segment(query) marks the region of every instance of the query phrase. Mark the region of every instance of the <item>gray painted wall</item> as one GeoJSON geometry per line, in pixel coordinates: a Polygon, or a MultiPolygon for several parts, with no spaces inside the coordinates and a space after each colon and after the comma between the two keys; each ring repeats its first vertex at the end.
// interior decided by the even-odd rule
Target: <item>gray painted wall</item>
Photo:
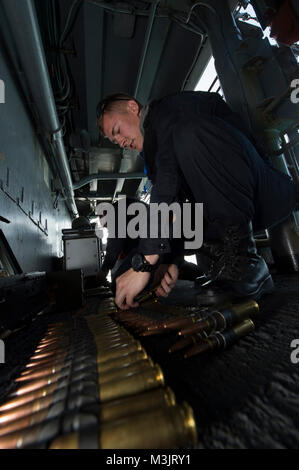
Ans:
{"type": "Polygon", "coordinates": [[[5,83],[5,103],[0,103],[0,214],[10,220],[11,224],[0,223],[0,227],[3,231],[19,263],[24,272],[51,270],[53,258],[61,256],[61,229],[70,227],[71,219],[63,201],[59,201],[57,208],[52,207],[56,197],[51,192],[51,180],[53,176],[36,135],[34,126],[22,92],[17,79],[23,79],[21,70],[17,77],[13,67],[9,62],[4,52],[3,46],[0,41],[0,79],[5,83]]]}

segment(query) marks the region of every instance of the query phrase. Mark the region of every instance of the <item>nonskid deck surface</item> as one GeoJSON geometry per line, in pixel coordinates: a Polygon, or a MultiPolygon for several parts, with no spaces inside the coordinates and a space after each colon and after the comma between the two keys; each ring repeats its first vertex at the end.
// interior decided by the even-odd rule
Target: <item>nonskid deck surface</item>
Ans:
{"type": "MultiPolygon", "coordinates": [[[[181,354],[170,357],[166,351],[175,338],[149,337],[144,344],[154,358],[158,358],[167,380],[178,396],[184,397],[193,408],[197,420],[199,439],[198,448],[299,448],[299,416],[298,407],[299,385],[299,350],[297,365],[291,361],[291,354],[296,357],[296,350],[290,346],[293,340],[298,338],[297,349],[299,344],[299,276],[274,275],[275,289],[273,294],[264,297],[259,301],[260,315],[255,331],[226,350],[209,353],[184,360],[181,354]]],[[[181,285],[181,292],[193,292],[191,284],[186,281],[180,281],[181,285]]]]}
{"type": "MultiPolygon", "coordinates": [[[[299,310],[298,276],[274,275],[276,289],[272,295],[263,297],[259,302],[260,314],[255,331],[224,351],[215,351],[187,359],[180,353],[169,354],[168,349],[177,340],[175,332],[162,335],[138,338],[154,362],[159,363],[163,371],[166,383],[172,388],[179,402],[186,400],[193,409],[197,424],[199,441],[196,448],[299,448],[299,416],[298,407],[299,385],[299,364],[293,362],[299,356],[291,346],[292,341],[299,338],[298,314],[299,310]]],[[[7,396],[16,387],[13,381],[20,373],[46,331],[48,323],[72,318],[72,312],[63,312],[41,316],[32,323],[5,340],[6,351],[6,364],[0,367],[0,402],[4,402],[7,396]]],[[[166,303],[180,306],[197,297],[192,281],[179,281],[175,290],[166,303]]],[[[165,311],[146,305],[136,310],[152,319],[164,319],[169,317],[171,308],[165,306],[165,311]]],[[[103,300],[94,296],[87,299],[88,307],[82,314],[96,313],[103,300]]]]}

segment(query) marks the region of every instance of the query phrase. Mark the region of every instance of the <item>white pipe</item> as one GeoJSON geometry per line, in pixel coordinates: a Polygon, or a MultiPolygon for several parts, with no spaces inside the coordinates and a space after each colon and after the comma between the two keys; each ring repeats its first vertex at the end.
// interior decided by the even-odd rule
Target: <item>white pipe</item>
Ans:
{"type": "Polygon", "coordinates": [[[43,125],[46,131],[52,136],[56,152],[55,157],[61,179],[66,197],[66,203],[72,215],[75,216],[78,214],[74,198],[73,184],[60,126],[51,85],[42,41],[36,12],[33,0],[1,0],[14,37],[18,52],[20,61],[30,88],[30,92],[43,125]]]}

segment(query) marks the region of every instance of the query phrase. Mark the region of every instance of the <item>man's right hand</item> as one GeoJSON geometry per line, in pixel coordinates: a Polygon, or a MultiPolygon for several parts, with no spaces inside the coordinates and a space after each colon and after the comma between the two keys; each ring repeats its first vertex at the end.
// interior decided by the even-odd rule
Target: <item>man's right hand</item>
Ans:
{"type": "Polygon", "coordinates": [[[127,310],[134,307],[138,307],[139,305],[134,299],[146,286],[150,279],[150,273],[146,272],[136,272],[131,268],[116,279],[116,291],[115,302],[118,307],[123,310],[127,310]]]}

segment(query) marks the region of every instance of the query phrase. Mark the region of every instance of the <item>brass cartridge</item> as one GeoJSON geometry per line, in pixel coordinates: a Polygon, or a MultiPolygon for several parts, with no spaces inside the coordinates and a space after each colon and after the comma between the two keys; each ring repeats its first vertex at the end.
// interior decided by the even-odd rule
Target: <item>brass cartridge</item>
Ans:
{"type": "MultiPolygon", "coordinates": [[[[26,370],[30,371],[33,369],[39,370],[42,367],[56,367],[62,364],[66,366],[72,363],[76,363],[85,361],[89,361],[91,363],[95,360],[97,363],[97,356],[93,352],[91,353],[86,352],[83,351],[81,356],[74,355],[70,357],[70,356],[66,354],[62,354],[61,356],[51,356],[43,360],[30,363],[26,365],[26,370]]],[[[101,364],[101,370],[104,371],[118,367],[122,367],[147,357],[147,355],[144,349],[142,349],[128,355],[124,355],[123,357],[114,359],[101,364]]]]}
{"type": "MultiPolygon", "coordinates": [[[[85,348],[86,349],[93,347],[93,343],[101,350],[110,348],[127,344],[136,344],[136,340],[131,336],[124,336],[116,335],[108,338],[106,337],[94,337],[94,341],[91,341],[85,344],[79,343],[77,347],[71,344],[69,349],[67,345],[62,345],[53,346],[46,348],[42,350],[43,358],[53,355],[57,355],[63,353],[71,348],[76,348],[76,351],[79,351],[85,348]]],[[[40,358],[40,353],[41,352],[37,351],[31,356],[30,360],[35,360],[36,358],[40,358]]]]}
{"type": "Polygon", "coordinates": [[[26,394],[27,395],[20,396],[16,396],[16,397],[9,400],[0,406],[0,412],[3,412],[22,405],[28,404],[29,402],[38,398],[45,397],[49,395],[55,391],[57,387],[57,384],[51,384],[50,386],[44,387],[26,394]]]}
{"type": "MultiPolygon", "coordinates": [[[[58,355],[56,351],[51,351],[48,353],[38,353],[33,355],[30,359],[30,363],[33,362],[39,362],[44,359],[49,359],[50,357],[53,358],[58,355]]],[[[67,352],[67,351],[64,350],[64,352],[60,352],[61,357],[62,355],[66,356],[67,352]]]]}
{"type": "MultiPolygon", "coordinates": [[[[4,425],[5,426],[13,421],[17,421],[29,415],[34,414],[44,409],[49,407],[53,401],[53,394],[49,394],[48,396],[31,400],[27,403],[20,406],[12,407],[8,410],[4,411],[0,413],[0,424],[1,430],[4,425]]],[[[67,391],[60,391],[60,399],[62,400],[65,398],[67,391]]]]}
{"type": "Polygon", "coordinates": [[[113,369],[108,370],[105,372],[101,372],[99,365],[99,380],[100,384],[111,381],[120,379],[121,377],[125,377],[134,373],[137,373],[143,370],[148,369],[154,367],[153,361],[149,358],[146,358],[140,361],[134,362],[124,367],[113,369]]]}
{"type": "Polygon", "coordinates": [[[182,338],[169,348],[168,352],[171,353],[176,352],[180,350],[193,345],[208,337],[208,336],[205,331],[202,331],[202,332],[187,336],[183,338],[182,338]]]}
{"type": "MultiPolygon", "coordinates": [[[[37,390],[42,389],[50,385],[57,385],[55,386],[61,385],[59,382],[60,379],[64,379],[67,381],[71,369],[69,369],[68,374],[63,377],[61,376],[61,372],[58,372],[44,378],[39,378],[41,379],[29,381],[29,383],[26,383],[20,387],[14,392],[13,392],[8,396],[11,398],[15,397],[19,397],[23,395],[28,394],[37,390]]],[[[64,384],[67,385],[67,382],[64,384]]]]}
{"type": "Polygon", "coordinates": [[[130,342],[135,341],[135,338],[133,336],[125,335],[117,335],[109,337],[103,337],[100,335],[96,336],[95,334],[94,336],[94,341],[96,344],[103,345],[107,345],[115,343],[118,341],[119,342],[126,343],[130,342]]]}
{"type": "Polygon", "coordinates": [[[155,293],[159,285],[158,282],[155,286],[148,291],[142,294],[137,295],[135,299],[135,301],[139,303],[139,304],[144,303],[149,300],[156,299],[157,297],[155,293]]]}
{"type": "MultiPolygon", "coordinates": [[[[171,389],[167,388],[159,388],[136,395],[101,404],[99,420],[105,422],[112,421],[135,413],[162,406],[175,406],[175,397],[171,389]]],[[[56,416],[52,409],[53,405],[60,403],[64,408],[67,391],[60,391],[60,393],[53,394],[45,397],[34,400],[25,405],[17,407],[0,415],[0,435],[22,429],[30,425],[37,424],[45,419],[49,416],[49,409],[52,417],[56,416]]]]}
{"type": "MultiPolygon", "coordinates": [[[[87,347],[80,350],[76,349],[77,355],[73,355],[73,351],[67,351],[61,352],[57,350],[55,354],[51,354],[42,359],[38,360],[34,360],[30,359],[31,362],[28,363],[23,371],[22,370],[21,376],[30,375],[32,372],[44,367],[54,367],[64,361],[64,359],[69,360],[73,359],[74,363],[81,361],[82,356],[84,358],[88,355],[93,353],[92,343],[91,345],[90,353],[87,347]]],[[[120,342],[122,341],[117,338],[108,341],[100,344],[109,348],[107,349],[129,343],[120,342]]],[[[130,339],[130,343],[132,343],[132,339],[130,339]]],[[[94,343],[94,350],[96,346],[94,343]]]]}
{"type": "MultiPolygon", "coordinates": [[[[124,419],[119,420],[112,423],[106,423],[101,426],[97,435],[99,449],[163,449],[184,448],[188,446],[194,446],[197,440],[197,433],[196,426],[192,409],[185,403],[181,406],[175,406],[151,410],[150,413],[143,413],[124,419]]],[[[80,432],[58,437],[54,440],[50,446],[51,449],[76,449],[80,448],[80,432]]],[[[84,448],[89,448],[88,443],[86,440],[84,448]]]]}
{"type": "Polygon", "coordinates": [[[47,365],[49,364],[44,365],[44,366],[27,369],[21,373],[21,376],[16,379],[15,382],[20,383],[25,381],[38,379],[58,372],[69,365],[68,363],[64,366],[64,362],[59,362],[61,363],[47,365]]]}
{"type": "MultiPolygon", "coordinates": [[[[41,386],[48,385],[49,383],[53,383],[63,378],[69,377],[71,381],[74,381],[82,378],[86,373],[86,376],[91,376],[93,368],[93,364],[87,364],[82,367],[79,366],[76,371],[69,366],[65,366],[61,363],[60,367],[56,367],[41,368],[41,370],[26,376],[20,377],[14,381],[21,384],[19,385],[26,386],[28,391],[33,391],[36,383],[38,388],[41,386]]],[[[134,363],[133,363],[124,368],[108,370],[104,373],[100,373],[99,380],[102,383],[125,376],[149,367],[153,367],[152,359],[148,358],[134,363]]],[[[18,391],[20,395],[19,389],[18,391]]]]}
{"type": "Polygon", "coordinates": [[[89,323],[88,327],[91,329],[93,328],[96,329],[96,328],[99,329],[108,331],[117,330],[121,330],[120,325],[111,320],[108,322],[101,321],[96,323],[98,324],[90,325],[89,323]]]}
{"type": "Polygon", "coordinates": [[[167,387],[168,388],[158,388],[139,394],[102,404],[100,414],[100,418],[101,422],[109,422],[120,419],[126,416],[130,416],[134,414],[147,411],[156,408],[170,406],[175,406],[176,402],[174,394],[171,389],[167,387]]]}
{"type": "MultiPolygon", "coordinates": [[[[13,406],[19,406],[23,404],[28,403],[28,399],[38,398],[41,396],[46,396],[50,392],[54,391],[58,387],[63,387],[67,386],[69,379],[68,373],[66,376],[61,376],[61,371],[44,378],[40,378],[39,380],[34,380],[20,387],[9,395],[9,402],[1,406],[0,411],[2,411],[9,408],[9,403],[13,400],[13,406]]],[[[100,375],[105,372],[128,366],[137,361],[147,358],[147,355],[143,348],[138,346],[134,346],[133,351],[129,349],[125,351],[119,350],[117,354],[109,355],[105,357],[104,356],[95,358],[95,360],[98,365],[98,370],[100,375]]],[[[83,379],[84,371],[78,379],[83,379]]],[[[126,375],[126,373],[121,372],[122,375],[126,375]]],[[[87,370],[86,376],[88,376],[88,372],[87,370]]]]}
{"type": "MultiPolygon", "coordinates": [[[[46,407],[43,410],[35,412],[36,413],[29,414],[25,417],[12,421],[4,426],[0,426],[0,443],[1,441],[1,437],[14,432],[20,431],[34,425],[41,423],[47,419],[49,411],[46,407]]],[[[51,419],[58,416],[63,412],[63,404],[61,401],[59,409],[58,408],[55,414],[52,407],[51,419]]]]}
{"type": "Polygon", "coordinates": [[[45,351],[41,353],[37,353],[32,355],[29,360],[29,364],[34,363],[40,362],[44,360],[48,360],[60,357],[61,356],[68,355],[75,352],[77,356],[80,354],[82,355],[89,351],[93,350],[95,346],[92,340],[91,341],[76,345],[71,345],[67,348],[63,348],[51,349],[49,352],[45,351]]]}
{"type": "Polygon", "coordinates": [[[259,307],[256,301],[252,300],[248,300],[248,301],[235,305],[220,311],[216,310],[209,316],[206,318],[197,322],[192,326],[187,327],[181,330],[179,334],[183,335],[187,335],[202,331],[205,331],[206,333],[210,333],[214,331],[222,331],[229,327],[239,323],[246,319],[250,317],[255,316],[259,313],[259,307]]]}
{"type": "MultiPolygon", "coordinates": [[[[27,382],[31,380],[38,379],[59,372],[62,368],[66,368],[70,363],[70,361],[57,361],[55,362],[51,361],[49,362],[45,362],[40,365],[38,364],[34,367],[27,368],[22,372],[20,377],[15,380],[16,383],[22,383],[27,382]]],[[[124,349],[130,344],[136,344],[136,340],[130,340],[130,342],[128,343],[113,342],[109,344],[109,348],[108,346],[102,348],[102,344],[98,349],[102,351],[110,350],[118,348],[122,349],[123,347],[124,349]]],[[[81,368],[86,367],[84,364],[85,361],[80,361],[78,358],[78,361],[73,361],[72,364],[76,369],[80,368],[80,362],[82,366],[81,368]]]]}
{"type": "Polygon", "coordinates": [[[174,329],[175,330],[181,328],[181,327],[194,324],[195,321],[197,321],[203,317],[198,313],[196,314],[191,314],[187,317],[176,318],[172,319],[165,320],[163,323],[164,328],[170,329],[174,329]]]}
{"type": "Polygon", "coordinates": [[[165,329],[162,325],[160,328],[158,328],[150,330],[146,330],[139,333],[139,336],[145,337],[150,336],[160,335],[168,333],[169,330],[165,329]]]}
{"type": "Polygon", "coordinates": [[[112,331],[104,332],[100,329],[98,330],[91,330],[92,333],[95,337],[99,337],[103,339],[106,338],[108,339],[112,337],[122,337],[124,338],[133,336],[131,334],[120,329],[115,331],[112,331]]]}
{"type": "Polygon", "coordinates": [[[100,394],[100,401],[105,402],[132,395],[164,385],[164,379],[162,371],[160,367],[157,365],[144,371],[140,371],[139,373],[135,373],[127,377],[112,381],[101,384],[99,392],[100,394]]]}
{"type": "Polygon", "coordinates": [[[245,336],[254,330],[254,322],[250,319],[245,319],[241,324],[236,325],[232,328],[216,333],[202,340],[197,344],[193,346],[190,350],[188,350],[184,356],[186,358],[199,354],[209,350],[219,349],[223,349],[239,340],[241,337],[245,336]]]}
{"type": "Polygon", "coordinates": [[[66,351],[65,353],[57,356],[52,356],[39,360],[31,360],[30,358],[30,362],[27,363],[23,372],[24,374],[34,369],[40,368],[41,367],[52,366],[60,364],[62,362],[66,362],[67,360],[68,354],[66,351]]]}
{"type": "Polygon", "coordinates": [[[145,350],[143,349],[139,349],[141,350],[136,350],[132,352],[129,354],[118,357],[105,362],[101,362],[97,363],[100,364],[100,369],[101,373],[117,368],[127,367],[129,365],[142,359],[143,359],[147,358],[147,354],[145,350]]]}
{"type": "Polygon", "coordinates": [[[179,318],[176,318],[158,322],[155,323],[157,324],[149,325],[146,329],[147,332],[151,332],[154,334],[155,331],[160,332],[166,332],[169,330],[178,330],[178,329],[186,326],[193,325],[195,321],[199,320],[202,317],[198,315],[194,316],[196,315],[192,316],[179,318]]]}
{"type": "Polygon", "coordinates": [[[59,432],[59,420],[57,419],[45,423],[41,423],[37,425],[14,432],[8,434],[0,437],[0,449],[13,449],[20,448],[40,442],[42,435],[44,440],[50,440],[54,438],[59,432]]]}
{"type": "MultiPolygon", "coordinates": [[[[33,400],[37,400],[43,397],[46,397],[53,393],[57,388],[59,384],[56,382],[49,385],[43,386],[23,394],[17,390],[15,397],[10,395],[8,401],[0,406],[0,414],[7,411],[23,405],[28,405],[33,400]]],[[[147,359],[147,355],[145,349],[139,349],[128,354],[103,362],[98,361],[96,357],[89,356],[81,357],[80,360],[89,359],[92,365],[93,360],[100,365],[99,370],[100,374],[104,374],[105,372],[124,368],[142,360],[147,359]]],[[[68,382],[63,382],[60,386],[66,385],[68,382]]],[[[54,365],[54,363],[52,364],[48,363],[48,365],[54,365]]],[[[64,364],[63,360],[60,364],[64,364]]],[[[55,366],[57,366],[56,362],[55,366]]]]}
{"type": "Polygon", "coordinates": [[[62,350],[66,350],[72,344],[69,342],[56,342],[58,343],[53,343],[50,345],[46,345],[41,347],[39,346],[35,349],[34,354],[35,355],[47,353],[54,351],[62,350]]]}
{"type": "Polygon", "coordinates": [[[193,412],[188,404],[184,402],[182,406],[176,406],[151,410],[149,413],[144,413],[136,415],[131,418],[119,420],[114,423],[107,423],[102,425],[99,435],[100,449],[157,449],[182,448],[195,445],[197,441],[197,432],[193,412]]]}
{"type": "MultiPolygon", "coordinates": [[[[78,380],[84,380],[85,378],[89,378],[95,380],[96,378],[93,371],[91,367],[88,367],[76,373],[71,373],[72,370],[71,367],[66,367],[64,369],[37,379],[31,379],[31,377],[27,378],[27,381],[20,383],[20,387],[14,392],[10,393],[10,398],[23,395],[29,393],[46,386],[53,384],[57,384],[58,387],[65,385],[66,387],[68,381],[74,382],[78,380]]],[[[101,370],[101,361],[98,360],[99,377],[99,381],[102,382],[101,377],[100,368],[101,370]]],[[[118,375],[128,375],[127,371],[122,370],[118,375]]],[[[126,349],[125,348],[124,354],[129,354],[126,349]]],[[[120,353],[116,356],[114,355],[113,357],[117,357],[120,353]]],[[[111,359],[110,357],[107,359],[111,359]]]]}
{"type": "Polygon", "coordinates": [[[41,340],[37,347],[39,348],[48,347],[46,346],[51,346],[52,344],[56,344],[63,341],[67,341],[65,340],[69,337],[67,336],[63,336],[59,335],[61,336],[47,340],[41,340]]]}
{"type": "Polygon", "coordinates": [[[98,355],[97,359],[99,364],[109,361],[122,356],[129,355],[130,353],[142,350],[142,348],[141,344],[137,341],[136,342],[129,344],[124,347],[117,347],[101,351],[101,350],[98,351],[98,355]]]}

